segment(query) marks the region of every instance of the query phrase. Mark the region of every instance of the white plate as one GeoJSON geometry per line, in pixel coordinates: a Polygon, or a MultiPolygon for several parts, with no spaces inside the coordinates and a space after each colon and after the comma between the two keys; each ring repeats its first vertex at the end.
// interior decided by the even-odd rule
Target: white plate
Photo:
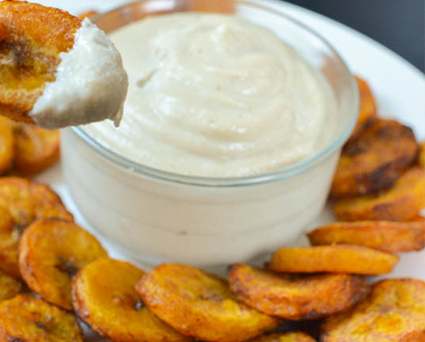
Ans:
{"type": "MultiPolygon", "coordinates": [[[[396,54],[373,40],[337,22],[315,13],[294,5],[275,0],[256,0],[256,2],[267,3],[271,6],[288,14],[314,29],[327,39],[339,52],[354,72],[366,78],[372,87],[378,102],[379,113],[384,116],[394,117],[414,128],[416,135],[421,140],[425,139],[425,77],[420,71],[396,54]]],[[[122,0],[56,0],[38,0],[43,4],[62,8],[76,14],[88,9],[107,10],[127,2],[122,0]]],[[[401,260],[390,277],[415,277],[425,280],[425,251],[412,253],[406,253],[402,255],[401,260]]],[[[63,180],[59,165],[38,177],[39,180],[48,183],[59,192],[65,203],[75,215],[77,222],[90,230],[90,228],[79,213],[63,180]]],[[[320,222],[326,222],[333,219],[329,212],[325,211],[319,219],[320,222]]],[[[119,257],[114,251],[110,250],[112,256],[119,257]]]]}
{"type": "MultiPolygon", "coordinates": [[[[385,47],[365,36],[337,22],[315,13],[294,5],[275,0],[255,0],[256,2],[269,5],[288,14],[309,26],[326,38],[339,52],[354,72],[366,78],[372,87],[378,102],[379,113],[384,116],[394,117],[411,126],[420,140],[425,140],[425,77],[421,72],[403,59],[385,47]]],[[[75,14],[90,9],[104,11],[128,2],[121,0],[39,0],[38,2],[46,5],[63,8],[75,14]]],[[[77,209],[63,180],[60,165],[55,167],[38,177],[40,181],[50,184],[62,197],[66,205],[75,215],[77,222],[87,229],[91,230],[77,209]]],[[[400,262],[392,273],[388,277],[413,277],[425,280],[425,251],[417,253],[407,253],[402,255],[400,262]]],[[[329,211],[325,210],[319,219],[320,222],[327,222],[334,219],[329,211]]],[[[112,257],[120,257],[113,249],[109,249],[112,257]]],[[[108,247],[106,242],[102,241],[108,247]]]]}

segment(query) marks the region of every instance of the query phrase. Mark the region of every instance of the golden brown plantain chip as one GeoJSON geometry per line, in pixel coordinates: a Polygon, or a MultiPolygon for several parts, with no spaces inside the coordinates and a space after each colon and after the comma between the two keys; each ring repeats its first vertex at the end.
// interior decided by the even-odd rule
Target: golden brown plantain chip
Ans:
{"type": "Polygon", "coordinates": [[[46,83],[54,81],[57,67],[61,60],[58,54],[68,51],[74,44],[74,37],[75,33],[81,25],[81,21],[68,13],[60,10],[22,1],[1,1],[0,6],[0,20],[3,26],[3,38],[0,42],[0,58],[2,62],[0,66],[0,113],[16,121],[34,123],[32,118],[28,115],[37,99],[43,92],[46,83]]]}
{"type": "Polygon", "coordinates": [[[229,272],[229,281],[231,290],[240,301],[268,315],[290,320],[305,320],[322,318],[345,310],[365,299],[369,292],[369,287],[363,277],[345,274],[303,275],[276,274],[244,264],[237,264],[230,267],[229,272]]]}
{"type": "Polygon", "coordinates": [[[72,277],[83,267],[99,258],[107,256],[106,252],[95,238],[87,232],[73,223],[56,219],[45,219],[36,221],[24,231],[20,241],[19,250],[19,265],[22,276],[30,289],[49,302],[67,310],[73,310],[71,293],[72,277]]]}
{"type": "Polygon", "coordinates": [[[23,285],[19,280],[12,277],[0,271],[0,301],[6,300],[14,297],[18,294],[23,290],[23,285]]]}
{"type": "Polygon", "coordinates": [[[233,342],[244,341],[257,336],[276,327],[280,321],[258,312],[239,302],[231,292],[227,282],[222,279],[204,272],[194,267],[174,264],[163,264],[154,268],[152,272],[142,278],[135,287],[146,306],[150,309],[162,320],[170,325],[182,334],[206,341],[227,342],[233,342]]]}
{"type": "Polygon", "coordinates": [[[0,270],[12,276],[20,278],[20,274],[18,260],[18,250],[19,246],[20,230],[15,227],[13,219],[8,210],[0,206],[0,270]]]}
{"type": "Polygon", "coordinates": [[[5,177],[0,179],[0,206],[8,209],[13,219],[15,224],[22,228],[24,228],[36,219],[47,218],[57,218],[72,221],[73,217],[71,213],[67,211],[59,196],[51,190],[48,186],[22,178],[16,177],[5,177]]]}
{"type": "Polygon", "coordinates": [[[422,250],[425,246],[425,221],[409,222],[377,221],[360,221],[356,222],[338,222],[329,224],[318,228],[307,234],[312,245],[332,245],[339,244],[363,246],[383,251],[395,253],[422,250]]]}
{"type": "Polygon", "coordinates": [[[315,342],[315,340],[308,335],[302,332],[290,332],[286,333],[277,333],[264,335],[258,338],[248,341],[251,342],[315,342]]]}
{"type": "Polygon", "coordinates": [[[117,342],[181,342],[191,340],[183,336],[161,321],[146,307],[141,302],[135,289],[135,285],[145,273],[129,263],[108,258],[102,258],[86,266],[78,272],[73,281],[73,297],[74,307],[79,317],[87,323],[99,334],[117,342]]]}
{"type": "Polygon", "coordinates": [[[425,142],[423,142],[421,148],[419,160],[419,164],[423,167],[425,168],[425,142]]]}
{"type": "Polygon", "coordinates": [[[418,342],[425,341],[425,284],[423,281],[410,279],[394,279],[392,280],[385,280],[377,283],[373,286],[371,296],[365,301],[344,313],[329,317],[323,325],[322,331],[321,341],[326,342],[418,342]]]}
{"type": "Polygon", "coordinates": [[[334,207],[334,211],[339,220],[344,221],[384,220],[395,221],[407,221],[417,216],[421,209],[425,208],[425,170],[417,166],[406,171],[391,188],[382,193],[374,195],[366,195],[350,199],[343,199],[335,202],[334,207]]]}
{"type": "Polygon", "coordinates": [[[73,221],[73,217],[71,213],[66,209],[61,200],[59,196],[54,192],[46,185],[40,183],[32,182],[30,184],[30,192],[32,200],[34,204],[34,219],[56,218],[68,221],[73,221]]]}
{"type": "Polygon", "coordinates": [[[32,176],[44,170],[58,161],[60,148],[60,139],[58,130],[46,130],[24,124],[14,122],[3,117],[0,117],[0,174],[4,174],[7,171],[11,170],[8,174],[27,176],[32,176]]]}
{"type": "Polygon", "coordinates": [[[349,142],[354,140],[369,126],[377,119],[377,115],[376,104],[374,97],[370,88],[367,82],[358,76],[355,76],[359,91],[359,101],[360,99],[359,108],[359,112],[357,122],[355,127],[350,137],[349,142]]]}
{"type": "Polygon", "coordinates": [[[12,167],[15,155],[14,150],[14,141],[13,130],[9,123],[8,119],[0,117],[0,175],[1,175],[8,171],[12,167]]]}
{"type": "Polygon", "coordinates": [[[316,273],[320,272],[341,273],[346,273],[370,275],[376,275],[389,273],[398,262],[398,257],[393,254],[359,246],[339,245],[333,246],[297,247],[282,248],[276,251],[271,261],[268,265],[269,269],[276,272],[293,273],[316,273]]]}
{"type": "Polygon", "coordinates": [[[344,147],[332,184],[330,197],[334,198],[347,197],[361,195],[379,191],[393,184],[407,168],[416,161],[419,147],[412,129],[394,120],[377,120],[374,124],[369,127],[355,140],[349,143],[344,147]]]}
{"type": "Polygon", "coordinates": [[[54,306],[50,305],[43,301],[27,295],[19,295],[14,298],[0,303],[0,341],[15,342],[83,342],[81,331],[74,316],[61,310],[54,306]]]}
{"type": "Polygon", "coordinates": [[[30,181],[22,178],[7,177],[0,179],[0,206],[7,208],[12,217],[15,224],[19,226],[24,227],[34,220],[34,203],[31,196],[30,189],[30,181]]]}
{"type": "Polygon", "coordinates": [[[15,148],[14,171],[17,174],[27,176],[31,176],[41,172],[55,163],[59,160],[60,146],[60,138],[58,130],[46,130],[24,124],[19,124],[14,124],[14,142],[15,148]]]}
{"type": "Polygon", "coordinates": [[[425,222],[425,217],[423,216],[419,215],[415,217],[408,221],[409,222],[425,222]]]}
{"type": "Polygon", "coordinates": [[[21,278],[19,267],[18,255],[19,240],[24,228],[36,219],[43,218],[59,218],[72,221],[73,217],[66,209],[59,198],[51,189],[44,185],[19,178],[9,177],[0,179],[0,270],[15,277],[21,278]]]}

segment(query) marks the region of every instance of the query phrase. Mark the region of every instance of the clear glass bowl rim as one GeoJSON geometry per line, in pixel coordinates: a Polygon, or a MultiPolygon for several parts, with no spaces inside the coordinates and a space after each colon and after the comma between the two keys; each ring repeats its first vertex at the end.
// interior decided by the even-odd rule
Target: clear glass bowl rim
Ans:
{"type": "MultiPolygon", "coordinates": [[[[315,166],[338,150],[348,139],[356,124],[358,115],[359,103],[359,94],[356,81],[346,63],[332,45],[323,37],[318,33],[306,25],[286,14],[267,6],[260,5],[247,0],[224,0],[227,2],[248,6],[255,7],[263,11],[267,11],[283,18],[321,41],[331,52],[342,65],[349,76],[354,105],[352,109],[351,119],[343,132],[324,148],[314,155],[299,162],[271,172],[252,176],[220,178],[216,177],[203,177],[186,175],[165,171],[134,162],[114,152],[101,144],[91,137],[80,127],[71,127],[71,130],[89,146],[94,151],[98,153],[109,161],[132,173],[166,182],[196,186],[213,187],[237,187],[269,183],[290,178],[307,171],[315,166]]],[[[92,19],[93,22],[114,11],[119,11],[139,3],[147,2],[153,0],[137,0],[115,8],[107,12],[95,15],[92,19]]],[[[185,0],[177,0],[177,2],[185,0]]]]}

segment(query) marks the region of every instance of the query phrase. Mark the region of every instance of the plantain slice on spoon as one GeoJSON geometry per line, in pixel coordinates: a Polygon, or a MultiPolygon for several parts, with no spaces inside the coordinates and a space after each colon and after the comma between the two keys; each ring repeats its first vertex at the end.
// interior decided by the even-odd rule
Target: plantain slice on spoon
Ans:
{"type": "Polygon", "coordinates": [[[360,276],[345,274],[296,275],[286,274],[276,274],[244,264],[231,265],[229,272],[229,281],[231,290],[240,301],[266,314],[290,320],[306,320],[322,318],[345,310],[365,299],[369,292],[369,287],[364,279],[360,276]]]}
{"type": "Polygon", "coordinates": [[[4,301],[0,303],[0,341],[15,342],[83,342],[82,333],[74,316],[64,311],[41,300],[28,295],[18,295],[12,299],[4,301]]]}
{"type": "Polygon", "coordinates": [[[44,128],[58,128],[66,126],[82,124],[105,119],[113,119],[117,124],[120,120],[122,106],[126,96],[128,82],[119,53],[105,34],[87,19],[83,21],[61,10],[23,1],[1,1],[0,6],[0,38],[0,79],[0,113],[16,121],[37,125],[44,128]]]}
{"type": "Polygon", "coordinates": [[[86,266],[78,272],[74,279],[72,288],[74,308],[79,317],[87,323],[99,334],[117,342],[185,342],[191,340],[177,332],[159,319],[141,302],[135,289],[135,285],[145,273],[129,263],[108,258],[101,258],[86,266]]]}
{"type": "Polygon", "coordinates": [[[376,192],[392,185],[410,165],[415,162],[418,154],[419,148],[416,138],[411,128],[403,125],[395,120],[386,120],[380,119],[369,127],[355,140],[346,144],[344,148],[335,173],[330,194],[331,198],[351,197],[376,192]]]}

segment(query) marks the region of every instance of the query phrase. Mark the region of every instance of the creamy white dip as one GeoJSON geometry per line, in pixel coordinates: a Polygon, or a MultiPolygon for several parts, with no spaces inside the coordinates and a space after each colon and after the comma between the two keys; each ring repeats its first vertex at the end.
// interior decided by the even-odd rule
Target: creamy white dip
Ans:
{"type": "Polygon", "coordinates": [[[292,48],[284,43],[271,31],[235,16],[189,13],[158,16],[130,24],[112,33],[110,37],[122,55],[125,68],[129,76],[129,92],[124,108],[124,117],[118,129],[108,122],[95,123],[84,128],[87,133],[109,149],[133,161],[155,168],[180,174],[210,177],[234,177],[255,175],[279,169],[311,156],[326,145],[329,141],[334,120],[336,104],[329,86],[292,48]]]}
{"type": "Polygon", "coordinates": [[[37,126],[48,128],[59,128],[74,125],[80,125],[111,118],[118,125],[122,116],[122,107],[127,94],[128,82],[127,75],[123,67],[120,54],[105,33],[87,19],[85,19],[75,35],[75,40],[72,49],[67,52],[60,54],[61,61],[56,72],[56,80],[47,84],[42,95],[37,100],[32,110],[29,114],[34,120],[37,126]]]}

